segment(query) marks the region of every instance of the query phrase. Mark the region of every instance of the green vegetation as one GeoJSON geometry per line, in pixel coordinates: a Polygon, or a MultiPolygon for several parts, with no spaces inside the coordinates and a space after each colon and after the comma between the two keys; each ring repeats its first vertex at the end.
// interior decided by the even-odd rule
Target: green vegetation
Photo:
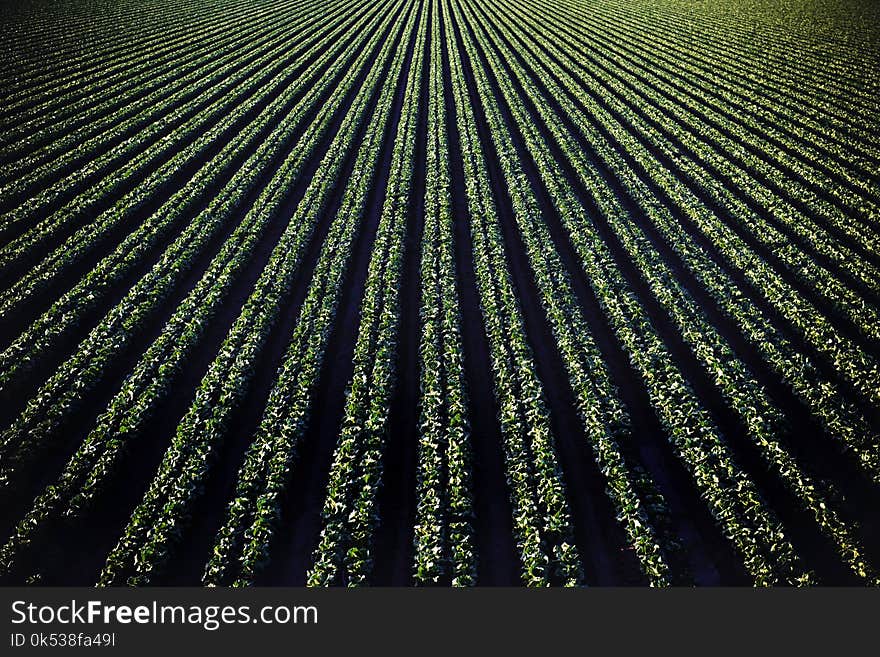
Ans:
{"type": "Polygon", "coordinates": [[[255,584],[473,586],[880,584],[880,166],[880,10],[868,0],[381,0],[156,0],[118,3],[33,0],[3,7],[0,122],[0,574],[2,582],[245,585],[255,584]]]}

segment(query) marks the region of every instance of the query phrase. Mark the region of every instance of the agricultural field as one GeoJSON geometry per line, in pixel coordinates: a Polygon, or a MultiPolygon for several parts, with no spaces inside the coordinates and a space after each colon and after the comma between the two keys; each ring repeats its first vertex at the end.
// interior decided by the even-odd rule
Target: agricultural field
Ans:
{"type": "Polygon", "coordinates": [[[0,28],[0,583],[61,585],[552,585],[879,585],[880,570],[880,3],[862,0],[3,0],[0,28]]]}

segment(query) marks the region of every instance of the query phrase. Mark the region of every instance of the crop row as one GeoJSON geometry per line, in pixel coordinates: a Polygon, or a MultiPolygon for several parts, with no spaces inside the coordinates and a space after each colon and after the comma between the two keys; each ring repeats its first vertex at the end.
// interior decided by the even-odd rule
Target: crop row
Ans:
{"type": "MultiPolygon", "coordinates": [[[[192,29],[193,46],[198,45],[203,29],[210,32],[203,36],[217,35],[216,26],[226,25],[226,17],[209,13],[201,20],[194,21],[188,28],[184,20],[177,30],[171,28],[167,34],[152,39],[140,49],[122,46],[91,66],[72,67],[71,74],[66,76],[55,67],[45,65],[45,61],[50,61],[50,53],[43,53],[39,60],[42,75],[37,80],[25,78],[23,88],[15,90],[16,94],[11,101],[4,105],[5,112],[2,119],[4,125],[17,125],[30,119],[43,116],[42,121],[50,117],[57,119],[71,114],[72,109],[81,110],[102,99],[104,93],[115,94],[137,88],[137,84],[148,80],[147,70],[144,66],[147,57],[153,56],[157,65],[180,56],[179,47],[187,43],[187,33],[192,29]],[[123,74],[128,66],[131,80],[123,74]],[[100,79],[91,83],[96,75],[100,79]]],[[[67,53],[60,53],[56,61],[66,65],[76,61],[67,53]]],[[[15,142],[4,137],[4,147],[15,142]]],[[[240,10],[248,11],[243,5],[240,10]]]]}
{"type": "MultiPolygon", "coordinates": [[[[531,69],[544,75],[560,104],[566,106],[568,118],[605,159],[612,172],[631,190],[643,189],[647,179],[669,199],[672,208],[658,208],[647,213],[652,220],[663,219],[662,231],[673,230],[676,236],[667,240],[672,247],[692,248],[694,239],[680,219],[674,219],[670,212],[673,207],[698,229],[719,253],[726,266],[738,272],[798,331],[817,352],[825,355],[841,377],[848,380],[870,400],[878,394],[870,385],[876,377],[874,359],[846,338],[804,298],[787,286],[774,270],[743,242],[741,238],[704,205],[669,172],[659,166],[649,149],[603,106],[602,102],[586,94],[566,72],[539,52],[534,57],[527,46],[517,51],[531,69]],[[602,127],[602,133],[584,119],[588,116],[602,127]],[[631,162],[635,163],[646,179],[637,178],[631,162]],[[579,107],[590,108],[586,115],[579,107]]],[[[838,435],[856,450],[871,474],[876,477],[876,438],[847,400],[833,400],[839,388],[817,385],[811,379],[815,366],[803,364],[810,359],[799,353],[782,355],[777,352],[769,361],[783,369],[808,395],[809,405],[833,425],[832,435],[838,435]]],[[[730,313],[737,323],[749,315],[765,327],[763,331],[777,334],[772,341],[755,341],[759,349],[766,350],[771,344],[783,342],[789,350],[797,352],[737,288],[729,284],[725,294],[712,294],[722,307],[750,305],[748,314],[739,309],[730,313]]],[[[646,190],[642,193],[646,207],[658,205],[656,194],[646,190]]],[[[571,61],[564,53],[546,41],[544,47],[563,61],[571,61]]],[[[705,267],[699,267],[696,273],[698,280],[705,280],[705,267]]],[[[697,249],[703,261],[711,260],[702,249],[697,249]]],[[[752,326],[743,329],[746,335],[755,334],[752,326]]],[[[637,121],[631,114],[621,113],[628,120],[637,121]]]]}
{"type": "Polygon", "coordinates": [[[489,347],[496,397],[500,411],[500,423],[507,480],[513,509],[513,525],[522,568],[522,582],[528,585],[579,584],[583,576],[578,552],[574,542],[572,521],[542,385],[536,374],[536,366],[525,333],[524,321],[509,273],[500,226],[457,43],[447,3],[441,4],[459,138],[462,155],[473,255],[482,314],[489,347]]]}
{"type": "MultiPolygon", "coordinates": [[[[669,94],[686,106],[692,106],[702,119],[717,118],[712,124],[714,128],[734,134],[736,139],[751,146],[750,153],[790,172],[797,190],[802,183],[831,196],[846,210],[861,213],[861,203],[878,197],[876,188],[871,182],[873,167],[858,158],[852,145],[828,140],[828,130],[813,124],[800,125],[787,111],[762,97],[744,92],[737,77],[726,79],[718,75],[718,67],[705,65],[686,57],[660,35],[635,32],[625,26],[601,21],[592,16],[570,15],[536,0],[554,21],[554,29],[585,52],[587,46],[605,49],[617,56],[614,69],[625,71],[639,79],[639,88],[645,91],[670,89],[669,94]],[[832,183],[836,180],[843,180],[854,189],[832,183]]],[[[607,67],[611,63],[606,60],[602,64],[607,67]]]]}
{"type": "Polygon", "coordinates": [[[396,381],[395,370],[399,328],[401,271],[412,190],[416,141],[429,10],[423,1],[398,125],[391,157],[387,187],[369,265],[353,358],[353,373],[347,388],[344,413],[334,454],[322,514],[322,530],[307,581],[309,585],[359,585],[368,582],[372,571],[373,535],[379,520],[377,496],[383,482],[383,450],[389,422],[388,408],[396,381]]]}
{"type": "Polygon", "coordinates": [[[537,201],[517,160],[515,148],[497,106],[492,100],[485,73],[466,32],[462,29],[465,50],[473,66],[481,101],[504,175],[507,191],[511,198],[515,218],[525,245],[545,313],[550,323],[576,398],[579,412],[599,467],[606,478],[606,489],[647,576],[656,585],[666,585],[668,567],[653,528],[634,484],[634,477],[620,447],[620,442],[631,440],[631,423],[589,328],[544,220],[537,201]]]}
{"type": "MultiPolygon", "coordinates": [[[[301,150],[295,150],[266,187],[249,213],[192,292],[181,304],[110,403],[106,411],[72,458],[56,484],[48,488],[35,502],[30,512],[17,528],[15,536],[4,548],[4,564],[7,569],[14,554],[30,541],[33,531],[58,511],[75,516],[100,490],[131,440],[135,439],[161,400],[169,394],[175,376],[198,341],[211,317],[252,255],[259,237],[277,209],[289,177],[302,169],[303,162],[315,148],[327,128],[331,118],[363,69],[369,64],[391,15],[380,21],[381,14],[366,13],[354,27],[365,27],[363,35],[373,34],[354,61],[342,57],[335,66],[349,72],[337,87],[337,93],[300,141],[301,150]]],[[[290,221],[281,245],[274,252],[284,253],[288,262],[288,275],[292,276],[326,196],[329,181],[318,174],[303,198],[300,211],[290,221]]],[[[355,110],[341,126],[319,172],[329,175],[334,173],[352,140],[360,118],[355,110]]],[[[263,280],[251,297],[249,312],[243,311],[234,334],[240,341],[242,329],[255,327],[255,294],[265,291],[271,281],[263,280]]],[[[235,364],[239,353],[255,355],[254,350],[239,352],[234,341],[227,338],[225,356],[214,369],[235,364]]],[[[278,309],[267,305],[262,317],[263,334],[253,334],[252,340],[264,339],[278,309]]],[[[208,391],[219,380],[206,378],[202,388],[208,391]]],[[[365,87],[356,103],[364,104],[370,88],[365,87]]],[[[335,75],[330,71],[322,84],[332,84],[335,75]]],[[[178,433],[186,433],[183,424],[178,433]]]]}
{"type": "MultiPolygon", "coordinates": [[[[311,404],[332,327],[340,301],[346,269],[350,261],[353,243],[360,230],[366,195],[373,175],[369,165],[378,157],[385,125],[381,119],[377,123],[371,122],[357,155],[353,173],[322,249],[303,302],[275,384],[270,393],[261,421],[239,473],[235,495],[229,505],[226,520],[217,538],[217,544],[206,569],[204,581],[209,584],[232,582],[239,585],[251,582],[266,559],[269,542],[279,519],[279,498],[291,476],[290,470],[299,444],[309,421],[311,404]]],[[[396,50],[393,68],[381,90],[374,116],[387,117],[408,44],[408,36],[403,36],[396,50]]],[[[407,23],[410,28],[415,17],[413,12],[407,23]]],[[[391,54],[391,39],[386,47],[391,54]]]]}
{"type": "MultiPolygon", "coordinates": [[[[597,244],[585,230],[588,224],[582,210],[572,201],[570,192],[553,172],[545,172],[544,180],[559,189],[553,201],[580,256],[582,267],[619,340],[626,348],[634,368],[642,377],[653,405],[675,449],[686,465],[720,525],[743,555],[746,567],[760,584],[803,579],[791,546],[776,525],[775,519],[759,497],[754,484],[735,463],[722,435],[665,348],[631,290],[627,288],[618,270],[607,260],[601,262],[590,248],[597,244]]],[[[531,198],[514,203],[514,214],[521,218],[521,232],[527,245],[534,239],[532,264],[538,263],[537,255],[553,253],[552,239],[542,221],[535,200],[531,198]],[[525,226],[525,218],[532,218],[532,226],[525,226]]],[[[495,116],[493,136],[500,142],[509,138],[497,109],[492,102],[487,82],[476,65],[479,60],[475,51],[470,57],[481,80],[481,98],[490,120],[495,116]]],[[[555,292],[548,290],[544,304],[572,297],[571,291],[555,292]]],[[[566,320],[578,336],[586,332],[573,321],[573,311],[566,320]]],[[[504,153],[514,153],[512,144],[501,143],[498,150],[504,160],[504,153]]],[[[547,268],[548,275],[564,270],[558,261],[547,268]]],[[[661,577],[664,571],[655,572],[642,562],[650,576],[661,577]]],[[[477,41],[484,41],[485,37],[477,31],[477,41]]],[[[508,189],[513,190],[512,180],[508,177],[508,189]]],[[[540,270],[535,266],[535,275],[540,277],[540,270]]]]}
{"type": "MultiPolygon", "coordinates": [[[[811,92],[801,86],[781,94],[776,87],[754,83],[754,67],[741,65],[736,59],[711,50],[697,49],[691,41],[684,41],[673,33],[640,29],[637,17],[621,20],[628,10],[613,19],[594,13],[573,13],[566,5],[557,2],[548,12],[552,15],[562,15],[582,32],[611,37],[618,43],[631,44],[639,56],[653,62],[663,62],[692,86],[696,80],[709,95],[718,94],[730,105],[733,114],[739,117],[754,115],[766,135],[790,133],[798,138],[798,146],[793,155],[812,154],[816,147],[835,153],[845,165],[834,170],[845,177],[851,176],[854,167],[870,178],[873,170],[868,162],[861,162],[860,153],[876,161],[878,152],[864,136],[857,138],[845,133],[853,124],[848,118],[836,129],[824,112],[816,116],[805,116],[803,99],[792,100],[792,96],[811,92]]],[[[819,158],[802,158],[809,166],[821,168],[826,164],[819,158]]]]}
{"type": "Polygon", "coordinates": [[[417,478],[417,508],[414,526],[414,554],[413,579],[419,585],[444,584],[467,586],[476,583],[476,553],[474,544],[472,486],[472,454],[465,382],[459,301],[455,277],[456,273],[446,110],[444,96],[442,50],[439,9],[435,1],[431,23],[427,124],[425,215],[421,248],[420,409],[417,478]]]}
{"type": "MultiPolygon", "coordinates": [[[[26,20],[14,19],[5,35],[10,45],[11,55],[6,66],[10,81],[26,86],[29,81],[62,74],[66,70],[84,71],[97,53],[122,51],[127,43],[134,47],[161,38],[156,32],[156,28],[167,29],[169,33],[184,27],[188,20],[197,23],[204,14],[215,13],[194,0],[178,0],[176,6],[180,12],[153,12],[148,3],[138,3],[135,8],[131,2],[118,7],[124,13],[133,9],[142,11],[136,18],[118,23],[119,15],[113,12],[96,14],[88,9],[82,13],[69,10],[83,8],[85,5],[67,5],[68,11],[59,12],[42,10],[36,15],[31,14],[26,20]],[[12,25],[23,22],[28,29],[16,30],[12,25]],[[46,55],[44,62],[33,56],[38,53],[46,55]],[[83,38],[89,39],[86,47],[83,38]],[[114,30],[106,29],[112,25],[114,30]]],[[[231,2],[228,7],[234,11],[234,6],[231,2]]]]}
{"type": "MultiPolygon", "coordinates": [[[[350,39],[337,39],[335,45],[326,49],[336,36],[349,28],[352,23],[342,23],[321,38],[303,45],[309,50],[296,54],[298,66],[313,62],[299,78],[291,83],[255,116],[249,103],[244,104],[211,130],[201,135],[188,150],[179,152],[166,166],[178,165],[221,136],[229,120],[233,125],[253,116],[233,141],[226,142],[214,158],[202,164],[201,168],[155,212],[127,235],[111,253],[102,260],[70,290],[65,293],[0,355],[0,389],[5,389],[22,373],[34,367],[59,337],[68,333],[81,323],[81,318],[133,269],[195,212],[207,190],[220,187],[238,198],[247,187],[241,182],[266,167],[285,145],[288,132],[304,129],[304,125],[289,124],[291,131],[276,131],[272,140],[264,136],[279,116],[296,114],[302,119],[314,105],[314,94],[307,95],[294,105],[294,101],[319,80],[323,69],[349,43],[350,39]],[[235,166],[252,149],[256,150],[245,159],[246,166],[235,166]]],[[[170,171],[163,166],[144,183],[82,229],[59,250],[57,263],[49,257],[40,265],[48,271],[35,282],[36,290],[43,279],[57,280],[65,270],[105,240],[114,227],[124,222],[146,202],[144,195],[154,185],[160,187],[170,171]]],[[[207,243],[212,233],[199,230],[197,224],[190,223],[177,238],[167,255],[177,258],[174,269],[170,271],[172,281],[179,279],[191,265],[191,260],[182,258],[181,251],[194,239],[199,246],[195,252],[207,243]]],[[[7,299],[4,295],[3,312],[20,306],[17,297],[7,299]]],[[[323,92],[332,89],[331,77],[319,87],[323,92]]],[[[287,81],[285,74],[280,72],[274,81],[278,83],[287,81]]],[[[338,77],[344,69],[336,65],[332,70],[338,77]]],[[[26,288],[20,295],[23,300],[31,297],[26,288]]],[[[208,202],[215,207],[221,207],[215,197],[208,202]]]]}
{"type": "MultiPolygon", "coordinates": [[[[164,563],[210,468],[210,459],[224,439],[230,416],[242,401],[257,365],[259,355],[299,271],[306,237],[323,215],[327,199],[355,137],[357,126],[367,118],[367,102],[383,76],[385,62],[392,59],[374,116],[387,118],[391,95],[402,64],[405,39],[388,35],[382,28],[371,38],[370,47],[385,41],[382,50],[372,64],[353,111],[348,112],[343,123],[256,284],[197,389],[195,399],[180,423],[147,493],[133,513],[116,547],[111,551],[101,576],[101,584],[122,583],[145,584],[164,563]]],[[[382,121],[369,122],[341,206],[322,250],[323,261],[331,264],[338,281],[344,274],[348,260],[344,254],[355,238],[381,143],[382,121]]],[[[384,19],[386,23],[397,13],[397,24],[392,34],[411,30],[414,14],[411,7],[408,12],[393,11],[384,19]]],[[[266,500],[258,502],[259,512],[268,511],[266,500]]],[[[283,173],[277,177],[280,185],[289,179],[283,173]]],[[[304,321],[297,324],[310,328],[314,322],[304,321]]],[[[326,340],[326,330],[317,335],[326,340]]],[[[323,269],[319,262],[316,273],[323,269]]]]}
{"type": "MultiPolygon", "coordinates": [[[[777,471],[801,502],[815,517],[822,528],[838,545],[839,552],[861,577],[877,578],[872,569],[863,559],[863,551],[849,526],[841,520],[815,484],[777,439],[785,433],[785,423],[778,410],[749,371],[651,247],[646,238],[627,220],[625,212],[599,174],[561,125],[546,101],[536,91],[523,70],[515,74],[549,130],[558,141],[565,156],[655,296],[675,323],[677,329],[723,394],[730,407],[741,415],[750,437],[759,449],[769,468],[777,471]]],[[[561,168],[549,153],[548,147],[502,72],[496,74],[511,110],[548,187],[552,192],[572,241],[583,254],[589,249],[591,258],[608,272],[618,271],[610,253],[602,246],[603,240],[578,204],[561,168]]],[[[530,21],[522,15],[517,27],[499,18],[502,31],[511,33],[530,26],[530,21]]],[[[612,296],[621,297],[628,293],[619,275],[608,288],[612,296]]],[[[499,41],[489,36],[496,47],[503,48],[499,41]]]]}
{"type": "MultiPolygon", "coordinates": [[[[810,333],[809,337],[819,349],[824,349],[869,399],[878,400],[877,391],[880,387],[880,370],[874,358],[834,328],[818,306],[792,288],[789,278],[794,277],[832,304],[838,312],[851,320],[864,334],[876,339],[880,320],[875,309],[791,243],[786,236],[764,220],[761,213],[755,212],[707,171],[656,126],[669,126],[656,118],[650,122],[624,102],[625,90],[609,95],[607,87],[592,79],[593,71],[569,58],[570,66],[577,79],[551,61],[564,87],[582,103],[593,105],[601,101],[635,139],[651,148],[654,165],[650,170],[654,177],[677,181],[676,201],[689,218],[705,229],[719,231],[727,236],[722,245],[741,262],[749,262],[748,277],[760,283],[759,287],[772,296],[782,314],[810,333]],[[787,269],[788,275],[780,273],[748,245],[756,241],[787,269]],[[717,214],[703,202],[704,198],[723,211],[717,214]],[[738,228],[733,227],[718,214],[728,217],[738,228]],[[658,152],[669,164],[658,162],[658,152]]],[[[554,43],[547,48],[559,57],[565,53],[554,43]]],[[[775,216],[786,218],[786,212],[776,204],[770,204],[776,209],[775,216]]],[[[700,157],[707,157],[705,144],[700,150],[700,157]]],[[[792,218],[793,223],[806,222],[792,218]]]]}
{"type": "MultiPolygon", "coordinates": [[[[0,249],[0,266],[5,270],[42,249],[89,219],[89,223],[74,236],[87,235],[89,239],[107,229],[103,218],[109,213],[116,213],[133,199],[144,202],[163,190],[174,173],[182,167],[198,165],[224,137],[229,139],[233,130],[262,103],[272,99],[271,86],[289,81],[309,63],[301,51],[289,52],[289,46],[282,40],[238,72],[227,70],[218,88],[174,109],[166,116],[116,147],[102,153],[36,194],[2,217],[2,230],[23,234],[0,249]],[[131,190],[124,192],[128,180],[142,181],[131,190]],[[280,54],[297,57],[293,61],[273,59],[280,54]],[[94,209],[108,204],[112,205],[97,217],[94,209]],[[47,216],[46,212],[56,202],[62,206],[47,216]]],[[[72,249],[70,241],[43,259],[3,293],[0,304],[6,311],[11,296],[19,304],[27,295],[31,281],[40,281],[37,289],[52,282],[46,273],[54,269],[58,255],[69,261],[72,249]]],[[[302,47],[307,48],[320,39],[325,43],[346,19],[326,25],[331,32],[318,33],[304,39],[302,47]]],[[[284,24],[278,36],[284,36],[284,24]]]]}
{"type": "MultiPolygon", "coordinates": [[[[26,76],[15,77],[3,88],[12,94],[0,112],[0,122],[13,132],[22,124],[29,123],[34,126],[49,122],[53,116],[57,121],[72,114],[60,100],[65,100],[70,105],[84,109],[97,102],[106,94],[113,95],[116,86],[121,91],[128,89],[124,79],[104,87],[100,81],[101,66],[89,66],[87,62],[81,62],[79,67],[65,66],[76,61],[74,56],[66,61],[64,53],[54,60],[41,57],[37,66],[42,74],[36,79],[30,79],[26,76]],[[94,88],[93,96],[83,91],[90,87],[94,88]],[[65,75],[64,69],[68,69],[69,80],[65,75]]],[[[195,34],[199,34],[200,28],[206,29],[223,21],[223,16],[206,16],[202,21],[196,20],[193,26],[195,34]]],[[[182,30],[170,29],[168,36],[169,45],[184,45],[182,30]]],[[[1,149],[14,148],[15,141],[6,139],[4,134],[1,149]]],[[[124,57],[125,53],[116,53],[106,58],[105,64],[112,62],[114,58],[124,57]]],[[[90,51],[91,56],[99,59],[94,51],[90,51]]],[[[156,49],[155,45],[148,50],[156,49]]]]}
{"type": "Polygon", "coordinates": [[[876,292],[880,277],[875,267],[829,235],[824,225],[870,251],[877,251],[877,235],[852,218],[867,211],[869,203],[865,196],[845,194],[833,180],[790,154],[798,145],[784,140],[782,149],[765,138],[766,129],[753,125],[747,116],[734,117],[728,112],[714,110],[712,103],[690,83],[686,74],[678,69],[672,81],[656,76],[656,66],[623,67],[620,60],[633,62],[623,50],[607,39],[595,40],[561,22],[556,25],[558,35],[579,55],[581,64],[590,63],[590,72],[606,87],[635,101],[629,104],[658,124],[669,126],[668,117],[683,127],[665,131],[697,156],[720,182],[738,188],[738,194],[753,206],[759,205],[763,215],[785,224],[785,228],[810,250],[823,255],[864,285],[876,292]],[[843,197],[836,203],[826,202],[799,181],[808,180],[826,190],[835,190],[843,197]],[[590,53],[599,48],[619,56],[616,67],[590,53]],[[664,114],[658,119],[657,109],[664,114]]]}
{"type": "MultiPolygon", "coordinates": [[[[863,96],[858,85],[840,85],[848,76],[842,67],[846,66],[851,74],[855,70],[845,63],[850,57],[832,56],[825,50],[819,51],[811,47],[810,52],[802,52],[795,58],[784,55],[802,47],[797,38],[786,37],[778,44],[772,39],[761,38],[759,42],[746,32],[737,34],[736,29],[728,22],[715,23],[720,32],[707,29],[713,22],[709,16],[702,16],[701,21],[706,27],[696,30],[679,16],[665,12],[654,12],[660,25],[670,28],[662,32],[690,45],[689,49],[709,54],[716,53],[725,61],[725,67],[733,70],[747,81],[755,83],[759,92],[783,97],[787,95],[798,104],[794,106],[795,111],[813,113],[817,116],[825,114],[847,127],[849,114],[871,109],[869,93],[863,96]],[[762,61],[762,67],[750,67],[747,62],[762,61]],[[773,56],[783,54],[785,61],[773,60],[773,56]],[[801,84],[804,78],[812,81],[808,88],[801,84]],[[745,36],[745,42],[737,40],[739,36],[745,36]]],[[[620,18],[631,17],[635,23],[644,25],[644,15],[616,0],[609,4],[609,9],[620,18]]]]}
{"type": "MultiPolygon", "coordinates": [[[[3,435],[2,449],[9,462],[2,472],[8,474],[13,463],[32,458],[34,450],[38,450],[60,426],[87,390],[96,384],[112,361],[142,328],[145,320],[166,300],[174,285],[193,264],[196,257],[207,245],[210,237],[229,225],[250,190],[256,190],[267,169],[297,131],[306,128],[300,143],[302,150],[292,149],[283,166],[278,167],[273,184],[264,194],[275,204],[280,202],[278,188],[286,172],[303,166],[302,159],[317,147],[335,109],[342,102],[343,90],[335,85],[356,53],[350,49],[346,57],[339,57],[296,106],[282,118],[245,165],[239,169],[228,184],[217,192],[206,209],[193,218],[181,234],[168,248],[146,276],[140,280],[81,343],[76,353],[60,367],[32,400],[23,413],[3,435]],[[303,126],[302,121],[331,88],[334,93],[323,107],[325,113],[309,126],[303,126]]],[[[241,224],[240,236],[251,250],[258,232],[249,233],[254,216],[260,213],[252,208],[241,224]]],[[[236,242],[228,238],[220,255],[237,260],[242,254],[236,252],[236,242]]],[[[222,270],[223,258],[215,261],[208,275],[216,275],[222,270]]],[[[340,42],[337,47],[326,51],[324,56],[331,60],[344,45],[340,42]]],[[[86,278],[83,293],[87,294],[96,286],[86,278]]],[[[352,75],[349,69],[347,83],[352,84],[352,75]]],[[[242,267],[248,261],[245,257],[237,266],[242,267]]],[[[137,258],[139,254],[130,252],[128,258],[137,258]]],[[[362,50],[358,61],[362,62],[365,54],[362,50]]],[[[268,215],[260,218],[262,222],[268,221],[268,215]]],[[[364,23],[369,13],[359,20],[364,23]]]]}
{"type": "Polygon", "coordinates": [[[57,120],[28,136],[15,140],[16,152],[0,170],[0,196],[19,197],[25,194],[31,196],[54,179],[60,178],[71,163],[86,161],[113,144],[117,162],[134,153],[161,136],[190,113],[207,104],[222,86],[218,84],[270,49],[273,42],[290,38],[308,26],[306,11],[285,21],[276,19],[269,26],[264,22],[227,30],[222,38],[213,38],[210,51],[195,54],[189,62],[181,62],[165,71],[154,73],[155,87],[134,103],[122,98],[122,107],[114,107],[115,102],[100,104],[75,114],[67,119],[57,120]],[[173,112],[185,105],[193,108],[181,115],[173,112]],[[169,122],[167,116],[173,113],[175,118],[169,122]],[[195,98],[200,102],[190,103],[195,98]]]}

